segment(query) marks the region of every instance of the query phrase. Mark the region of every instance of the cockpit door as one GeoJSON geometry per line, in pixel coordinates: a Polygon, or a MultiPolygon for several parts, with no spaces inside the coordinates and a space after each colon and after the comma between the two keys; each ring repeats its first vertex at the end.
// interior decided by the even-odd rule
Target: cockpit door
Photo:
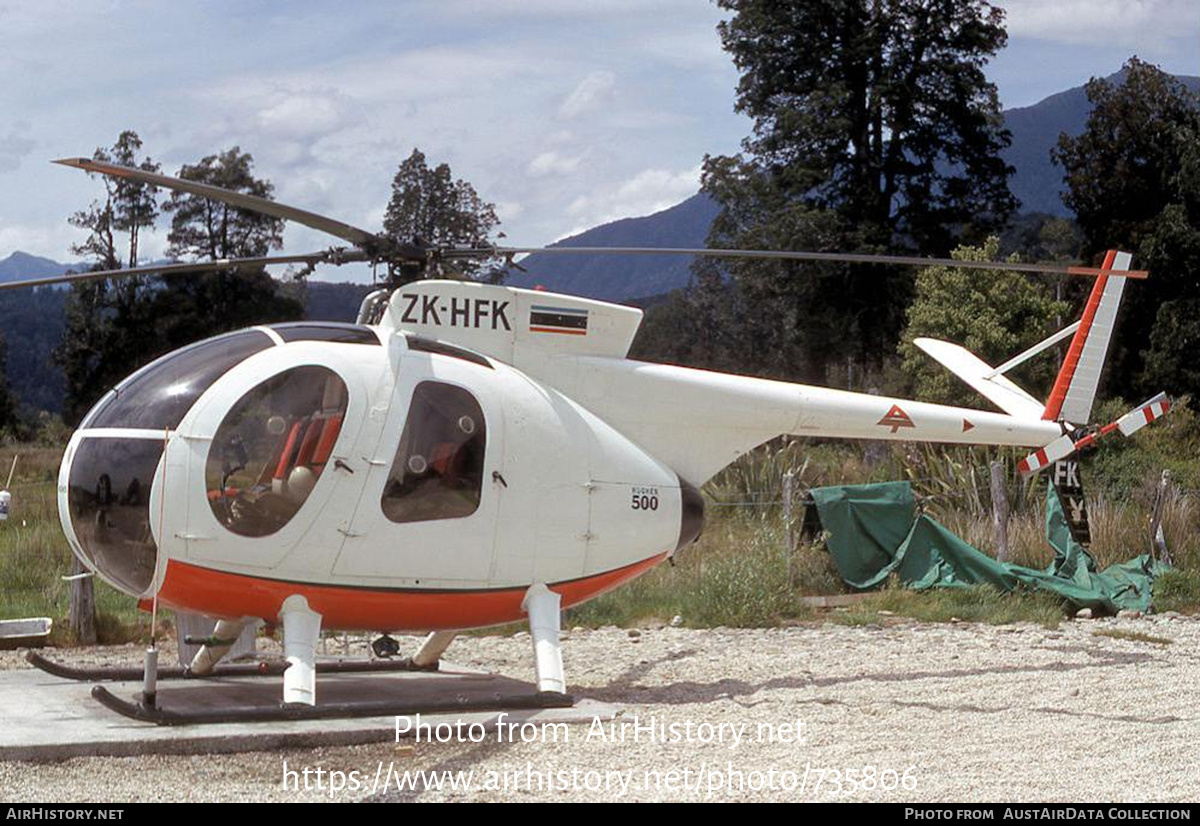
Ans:
{"type": "Polygon", "coordinates": [[[235,571],[299,578],[324,574],[337,551],[362,484],[363,462],[353,454],[369,402],[362,366],[347,353],[315,343],[299,342],[266,351],[236,367],[214,385],[181,424],[179,435],[187,445],[186,526],[182,533],[188,559],[235,571]]]}
{"type": "Polygon", "coordinates": [[[386,579],[392,587],[459,587],[486,582],[491,570],[499,483],[492,478],[503,455],[504,421],[498,395],[487,391],[495,381],[491,366],[442,353],[405,348],[396,365],[398,378],[384,427],[368,462],[362,494],[332,573],[338,582],[377,584],[386,579]]]}

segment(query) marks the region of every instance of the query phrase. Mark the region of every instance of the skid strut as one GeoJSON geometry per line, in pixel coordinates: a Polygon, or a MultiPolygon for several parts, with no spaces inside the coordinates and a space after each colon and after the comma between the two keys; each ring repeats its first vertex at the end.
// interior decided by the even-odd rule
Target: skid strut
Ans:
{"type": "Polygon", "coordinates": [[[566,687],[560,643],[560,595],[550,590],[542,583],[536,583],[527,590],[522,603],[522,609],[528,614],[535,659],[538,689],[545,694],[565,694],[566,687]]]}

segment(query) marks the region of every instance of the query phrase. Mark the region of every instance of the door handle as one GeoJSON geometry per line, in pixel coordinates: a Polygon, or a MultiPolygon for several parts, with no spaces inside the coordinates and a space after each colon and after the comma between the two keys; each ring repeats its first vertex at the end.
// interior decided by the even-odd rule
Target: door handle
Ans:
{"type": "Polygon", "coordinates": [[[335,459],[334,464],[335,468],[340,469],[346,471],[351,474],[354,474],[355,471],[341,459],[335,459]]]}

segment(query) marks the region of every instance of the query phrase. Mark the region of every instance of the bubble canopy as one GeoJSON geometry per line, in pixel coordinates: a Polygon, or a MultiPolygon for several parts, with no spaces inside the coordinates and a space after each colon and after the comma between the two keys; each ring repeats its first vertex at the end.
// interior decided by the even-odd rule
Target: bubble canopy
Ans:
{"type": "Polygon", "coordinates": [[[174,429],[203,392],[227,371],[250,356],[274,345],[273,339],[261,330],[245,330],[204,340],[167,354],[146,366],[121,382],[101,400],[83,420],[79,429],[104,428],[129,428],[174,429]]]}
{"type": "MultiPolygon", "coordinates": [[[[377,333],[366,326],[329,322],[298,322],[240,330],[201,341],[160,357],[113,387],[82,420],[60,473],[65,490],[59,505],[63,524],[78,554],[115,586],[133,595],[144,596],[152,586],[158,557],[149,500],[168,437],[216,381],[247,359],[272,348],[317,343],[341,347],[381,346],[377,333]]],[[[308,364],[270,377],[241,398],[227,413],[206,466],[209,499],[214,515],[230,532],[250,537],[273,534],[297,512],[325,468],[346,412],[348,393],[344,381],[330,369],[308,364]]]]}

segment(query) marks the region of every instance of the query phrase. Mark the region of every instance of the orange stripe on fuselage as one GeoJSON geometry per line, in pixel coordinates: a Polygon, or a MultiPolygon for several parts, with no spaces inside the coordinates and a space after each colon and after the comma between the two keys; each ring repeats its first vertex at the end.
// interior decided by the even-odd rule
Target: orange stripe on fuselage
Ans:
{"type": "MultiPolygon", "coordinates": [[[[1048,421],[1058,420],[1075,372],[1107,283],[1108,275],[1101,275],[1097,277],[1080,322],[1080,326],[1073,337],[1064,361],[1048,399],[1042,418],[1048,421]]],[[[1115,259],[1116,250],[1108,250],[1104,260],[1101,270],[1111,270],[1115,259]]]]}
{"type": "MultiPolygon", "coordinates": [[[[322,615],[322,628],[345,630],[439,630],[488,626],[525,619],[521,606],[526,587],[485,590],[378,590],[367,587],[345,587],[283,581],[219,571],[171,559],[158,597],[161,605],[221,618],[259,617],[274,623],[283,600],[296,593],[305,597],[313,610],[322,615]]],[[[550,589],[561,595],[563,608],[591,599],[649,570],[665,558],[666,552],[636,563],[589,577],[549,585],[550,589]]]]}

